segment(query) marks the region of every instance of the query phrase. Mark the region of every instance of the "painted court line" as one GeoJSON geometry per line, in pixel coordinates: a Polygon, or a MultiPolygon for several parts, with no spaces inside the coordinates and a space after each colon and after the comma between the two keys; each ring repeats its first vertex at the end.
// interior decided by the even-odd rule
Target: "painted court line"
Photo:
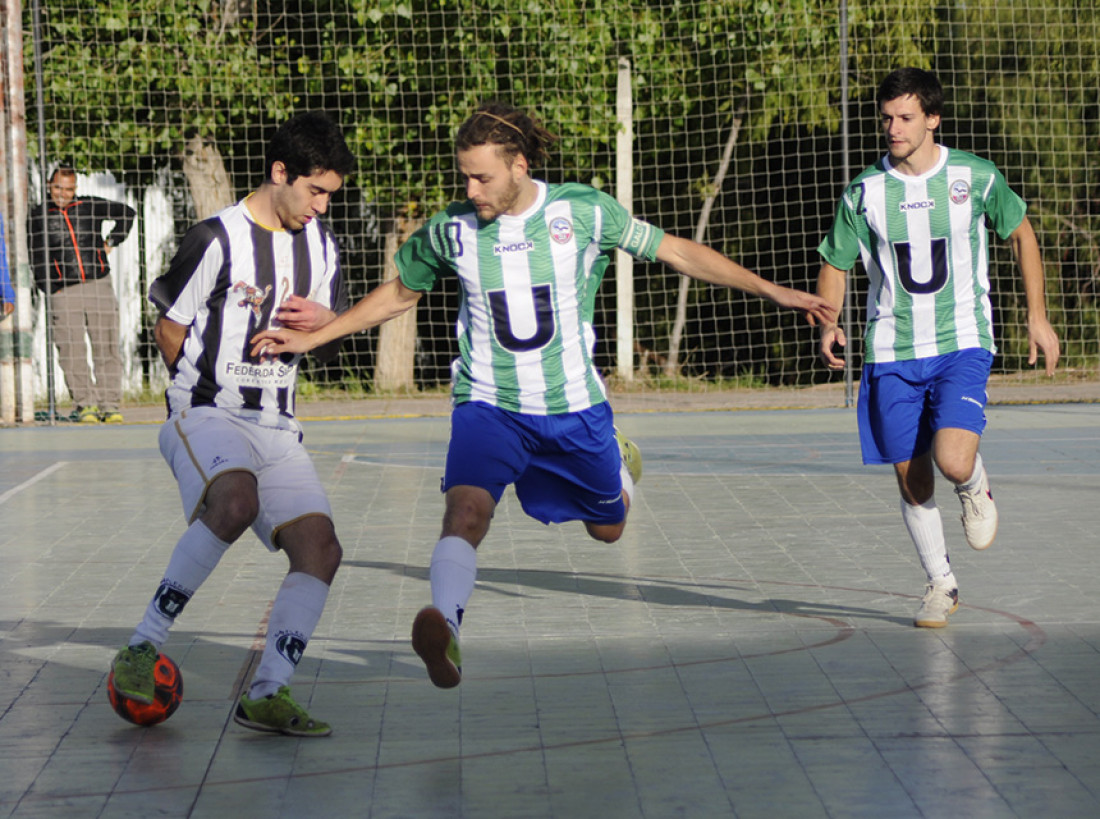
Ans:
{"type": "Polygon", "coordinates": [[[0,504],[4,503],[12,497],[27,488],[42,480],[69,463],[66,461],[58,461],[53,464],[26,481],[1,494],[0,495],[0,504]]]}

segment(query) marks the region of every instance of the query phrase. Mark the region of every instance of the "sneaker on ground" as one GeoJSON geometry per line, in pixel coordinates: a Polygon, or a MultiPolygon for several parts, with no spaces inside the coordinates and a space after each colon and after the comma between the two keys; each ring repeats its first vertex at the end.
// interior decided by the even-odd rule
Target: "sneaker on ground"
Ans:
{"type": "Polygon", "coordinates": [[[111,410],[102,413],[101,418],[102,423],[107,424],[120,424],[125,421],[121,412],[117,410],[111,410]]]}
{"type": "Polygon", "coordinates": [[[967,542],[974,550],[983,550],[991,546],[996,536],[998,525],[998,513],[990,490],[986,473],[983,468],[977,487],[969,491],[958,486],[954,489],[962,505],[962,521],[967,542]]]}
{"type": "Polygon", "coordinates": [[[622,460],[635,484],[640,481],[643,473],[642,456],[639,448],[635,443],[621,434],[616,427],[615,432],[616,439],[618,443],[622,460]]]}
{"type": "Polygon", "coordinates": [[[311,718],[305,710],[293,700],[288,686],[281,686],[276,693],[254,700],[250,699],[246,694],[241,697],[234,713],[234,719],[238,724],[257,731],[277,733],[298,737],[323,737],[332,734],[332,729],[329,724],[311,718]]]}
{"type": "Polygon", "coordinates": [[[76,417],[76,421],[81,424],[99,424],[100,420],[98,407],[93,406],[83,407],[78,409],[76,417]]]}
{"type": "Polygon", "coordinates": [[[914,619],[915,627],[940,628],[947,626],[947,617],[958,609],[958,589],[951,585],[937,585],[931,582],[926,585],[926,591],[922,599],[921,606],[914,619]]]}
{"type": "Polygon", "coordinates": [[[153,704],[155,691],[155,665],[158,654],[157,648],[148,640],[136,645],[125,647],[118,652],[112,662],[113,680],[114,689],[122,697],[145,704],[153,704]]]}
{"type": "Polygon", "coordinates": [[[440,610],[431,606],[422,609],[415,618],[412,630],[412,647],[425,664],[431,682],[439,688],[453,688],[461,682],[461,656],[458,638],[440,610]]]}

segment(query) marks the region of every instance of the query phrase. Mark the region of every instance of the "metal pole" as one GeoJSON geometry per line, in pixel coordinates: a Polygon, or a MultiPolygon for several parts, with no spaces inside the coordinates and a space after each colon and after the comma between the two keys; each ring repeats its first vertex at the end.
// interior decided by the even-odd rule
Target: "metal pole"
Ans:
{"type": "MultiPolygon", "coordinates": [[[[47,171],[45,138],[44,81],[42,62],[42,33],[40,0],[33,0],[33,36],[36,88],[37,131],[39,150],[39,167],[42,203],[40,227],[44,254],[44,264],[48,264],[51,248],[48,227],[47,202],[47,171]]],[[[48,420],[50,424],[56,424],[53,342],[51,322],[51,298],[49,278],[47,273],[44,294],[45,303],[46,375],[48,398],[48,420]]]]}
{"type": "MultiPolygon", "coordinates": [[[[849,90],[848,78],[849,68],[847,0],[841,0],[840,9],[840,62],[841,96],[841,162],[843,173],[843,183],[845,186],[850,178],[849,90]]],[[[844,332],[848,342],[844,349],[845,365],[845,406],[849,408],[853,406],[854,381],[852,347],[853,343],[851,294],[852,284],[850,280],[845,288],[841,319],[844,332]]]]}
{"type": "MultiPolygon", "coordinates": [[[[617,97],[616,111],[618,124],[616,144],[616,200],[633,215],[633,126],[631,64],[625,57],[618,60],[617,97]]],[[[633,258],[622,251],[616,251],[616,346],[617,374],[626,383],[634,380],[634,309],[633,258]]]]}

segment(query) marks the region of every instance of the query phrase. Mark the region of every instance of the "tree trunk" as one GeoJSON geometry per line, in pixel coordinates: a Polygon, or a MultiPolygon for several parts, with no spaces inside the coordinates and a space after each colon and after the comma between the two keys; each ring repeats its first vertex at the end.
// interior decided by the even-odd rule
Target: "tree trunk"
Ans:
{"type": "Polygon", "coordinates": [[[201,221],[213,215],[233,203],[234,197],[222,156],[216,145],[199,136],[195,136],[186,145],[183,158],[183,170],[188,182],[197,217],[201,221]]]}
{"type": "MultiPolygon", "coordinates": [[[[415,305],[404,314],[382,325],[379,332],[378,349],[373,389],[377,392],[415,392],[415,375],[414,371],[417,321],[417,309],[415,305]]],[[[384,280],[388,281],[399,275],[394,260],[397,250],[423,223],[423,219],[399,216],[392,231],[387,233],[385,241],[385,257],[384,280]]]]}

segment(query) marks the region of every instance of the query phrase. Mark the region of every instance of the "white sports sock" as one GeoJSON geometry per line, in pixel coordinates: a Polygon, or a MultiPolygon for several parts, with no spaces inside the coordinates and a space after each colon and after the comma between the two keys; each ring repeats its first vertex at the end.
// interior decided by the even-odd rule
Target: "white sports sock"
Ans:
{"type": "Polygon", "coordinates": [[[128,645],[134,645],[147,640],[159,648],[167,640],[169,629],[186,604],[214,569],[230,545],[213,534],[201,520],[196,520],[187,529],[175,546],[161,583],[130,640],[128,645]]]}
{"type": "Polygon", "coordinates": [[[976,453],[973,473],[966,482],[958,485],[960,489],[969,491],[977,488],[984,471],[983,461],[980,453],[976,453]]]}
{"type": "Polygon", "coordinates": [[[910,505],[902,498],[901,503],[902,517],[917,550],[922,565],[929,580],[933,582],[941,582],[952,575],[946,548],[941,516],[934,499],[930,499],[922,505],[910,505]]]}
{"type": "Polygon", "coordinates": [[[633,505],[635,486],[633,479],[625,463],[621,465],[620,473],[622,481],[623,489],[631,506],[633,505]]]}
{"type": "Polygon", "coordinates": [[[476,580],[476,549],[468,542],[458,536],[448,536],[441,539],[434,548],[430,566],[430,580],[433,605],[441,611],[448,622],[456,632],[461,623],[466,604],[474,589],[476,580]]]}
{"type": "Polygon", "coordinates": [[[288,684],[322,615],[329,591],[329,585],[318,578],[302,572],[292,572],[287,574],[274,601],[268,623],[265,649],[249,690],[249,699],[256,699],[273,694],[281,687],[288,684]]]}

